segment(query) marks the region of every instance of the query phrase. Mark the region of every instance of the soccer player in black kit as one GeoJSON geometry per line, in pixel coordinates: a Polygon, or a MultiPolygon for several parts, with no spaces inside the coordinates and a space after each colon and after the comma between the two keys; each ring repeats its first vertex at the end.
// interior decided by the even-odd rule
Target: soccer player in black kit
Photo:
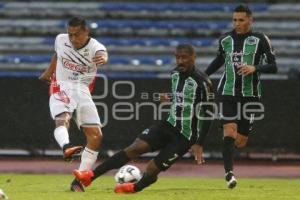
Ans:
{"type": "Polygon", "coordinates": [[[175,54],[177,65],[171,75],[172,102],[168,118],[162,121],[157,125],[154,125],[142,132],[133,143],[123,150],[117,153],[103,162],[92,171],[84,171],[74,170],[74,175],[83,185],[87,186],[98,177],[110,170],[120,168],[132,159],[137,157],[144,153],[152,151],[160,150],[157,156],[149,161],[141,179],[136,183],[126,183],[115,186],[115,193],[131,193],[138,192],[142,190],[155,182],[159,173],[166,170],[186,153],[190,150],[195,157],[198,164],[204,163],[203,154],[203,148],[202,146],[210,126],[212,120],[213,120],[211,100],[213,100],[212,85],[207,75],[199,71],[195,67],[196,54],[194,48],[188,44],[181,44],[176,47],[175,54]]]}
{"type": "Polygon", "coordinates": [[[251,132],[256,112],[250,112],[244,113],[245,109],[260,109],[260,105],[261,90],[260,73],[277,73],[277,68],[273,49],[267,36],[261,33],[252,31],[251,28],[253,20],[251,11],[246,5],[238,5],[233,12],[233,22],[234,30],[226,33],[219,39],[219,48],[217,56],[208,67],[205,72],[209,75],[215,72],[224,64],[225,68],[222,77],[218,83],[217,98],[219,105],[220,117],[223,128],[223,156],[225,172],[225,178],[227,182],[228,188],[234,188],[237,183],[233,171],[233,161],[234,147],[239,148],[244,147],[247,142],[249,133],[251,132]],[[239,106],[241,109],[241,115],[238,114],[239,106]]]}

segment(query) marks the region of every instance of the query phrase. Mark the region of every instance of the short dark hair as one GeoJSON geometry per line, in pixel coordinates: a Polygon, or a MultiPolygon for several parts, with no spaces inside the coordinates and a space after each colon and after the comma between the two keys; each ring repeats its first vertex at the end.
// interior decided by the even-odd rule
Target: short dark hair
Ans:
{"type": "Polygon", "coordinates": [[[190,55],[195,55],[196,53],[194,47],[190,44],[179,44],[178,46],[177,44],[176,50],[183,49],[187,50],[190,55]]]}
{"type": "Polygon", "coordinates": [[[80,17],[72,17],[68,22],[68,26],[76,27],[77,26],[81,26],[83,28],[87,27],[86,26],[86,22],[84,18],[80,17]]]}
{"type": "Polygon", "coordinates": [[[243,4],[242,4],[238,6],[234,9],[234,12],[245,12],[247,16],[252,16],[252,12],[248,6],[243,4]]]}

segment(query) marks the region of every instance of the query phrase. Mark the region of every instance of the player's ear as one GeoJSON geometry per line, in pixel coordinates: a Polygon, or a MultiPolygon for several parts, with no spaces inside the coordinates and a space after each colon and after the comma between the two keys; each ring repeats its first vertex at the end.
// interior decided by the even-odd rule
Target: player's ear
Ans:
{"type": "Polygon", "coordinates": [[[195,61],[196,59],[196,53],[193,53],[192,56],[192,60],[195,61]]]}
{"type": "Polygon", "coordinates": [[[86,26],[85,25],[84,30],[87,34],[88,35],[90,35],[90,28],[86,26]]]}
{"type": "Polygon", "coordinates": [[[249,22],[251,26],[253,23],[253,17],[251,16],[249,16],[249,22]]]}

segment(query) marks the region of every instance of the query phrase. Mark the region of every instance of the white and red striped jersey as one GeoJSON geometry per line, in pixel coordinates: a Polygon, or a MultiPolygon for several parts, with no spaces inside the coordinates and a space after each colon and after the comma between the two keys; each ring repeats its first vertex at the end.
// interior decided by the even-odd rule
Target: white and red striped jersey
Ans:
{"type": "Polygon", "coordinates": [[[69,89],[78,89],[82,91],[89,92],[89,88],[94,81],[97,72],[97,68],[96,64],[92,62],[92,59],[95,55],[97,51],[106,51],[105,46],[94,39],[90,38],[86,45],[80,49],[75,49],[70,42],[68,34],[59,34],[55,40],[55,49],[57,56],[57,62],[55,74],[56,78],[57,84],[62,90],[69,89]]]}

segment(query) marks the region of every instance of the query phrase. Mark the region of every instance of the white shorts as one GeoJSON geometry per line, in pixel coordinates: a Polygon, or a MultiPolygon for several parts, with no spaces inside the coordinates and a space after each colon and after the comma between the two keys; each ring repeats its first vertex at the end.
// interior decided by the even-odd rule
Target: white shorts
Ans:
{"type": "Polygon", "coordinates": [[[98,113],[97,109],[92,99],[91,95],[84,92],[81,92],[77,90],[65,90],[55,93],[50,96],[49,105],[52,118],[54,119],[60,114],[66,112],[71,114],[75,120],[78,127],[91,126],[98,125],[102,127],[98,113]]]}

